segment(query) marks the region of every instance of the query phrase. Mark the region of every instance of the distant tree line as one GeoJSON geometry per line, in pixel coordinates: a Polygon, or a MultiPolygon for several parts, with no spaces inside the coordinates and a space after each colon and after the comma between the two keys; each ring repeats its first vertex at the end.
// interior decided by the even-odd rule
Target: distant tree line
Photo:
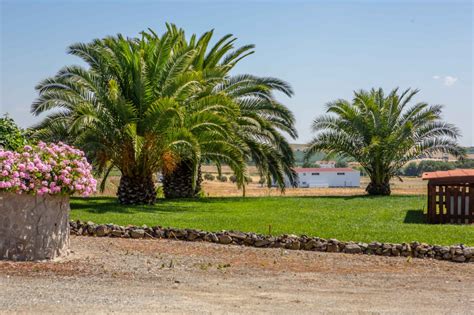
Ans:
{"type": "Polygon", "coordinates": [[[474,169],[474,160],[470,159],[466,159],[459,161],[452,162],[429,160],[424,160],[418,163],[416,162],[411,162],[404,167],[401,171],[400,175],[409,176],[421,176],[423,172],[442,171],[457,169],[474,169]]]}

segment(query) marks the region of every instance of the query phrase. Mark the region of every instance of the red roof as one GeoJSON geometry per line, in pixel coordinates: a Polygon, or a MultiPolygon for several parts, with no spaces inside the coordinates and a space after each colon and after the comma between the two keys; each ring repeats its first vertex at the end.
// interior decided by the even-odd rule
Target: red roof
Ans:
{"type": "Polygon", "coordinates": [[[456,177],[460,178],[465,177],[474,177],[474,169],[454,169],[456,170],[443,171],[427,172],[422,174],[422,180],[440,179],[456,177]]]}
{"type": "Polygon", "coordinates": [[[355,170],[351,168],[296,168],[294,169],[297,173],[308,172],[360,172],[357,170],[355,170]]]}

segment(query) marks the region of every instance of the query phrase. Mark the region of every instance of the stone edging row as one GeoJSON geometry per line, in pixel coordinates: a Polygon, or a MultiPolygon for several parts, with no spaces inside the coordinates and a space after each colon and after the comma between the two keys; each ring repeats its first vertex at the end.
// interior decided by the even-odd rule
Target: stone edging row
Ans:
{"type": "Polygon", "coordinates": [[[130,225],[126,227],[112,224],[96,224],[92,222],[70,221],[70,233],[74,235],[105,237],[130,238],[138,239],[145,238],[155,239],[159,238],[189,241],[202,241],[223,244],[231,244],[265,248],[284,248],[294,250],[302,250],[328,252],[338,252],[354,254],[362,254],[388,256],[399,256],[419,258],[431,258],[456,262],[469,262],[474,263],[474,247],[468,247],[463,245],[441,246],[415,242],[398,244],[374,242],[368,244],[366,243],[345,242],[334,239],[327,240],[323,238],[291,235],[272,236],[234,231],[209,232],[193,229],[164,228],[160,226],[150,227],[144,225],[140,227],[130,225]]]}

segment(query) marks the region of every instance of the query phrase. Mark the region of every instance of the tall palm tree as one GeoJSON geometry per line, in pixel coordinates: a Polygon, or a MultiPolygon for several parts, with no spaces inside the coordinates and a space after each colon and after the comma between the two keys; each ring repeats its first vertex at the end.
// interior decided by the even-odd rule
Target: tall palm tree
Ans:
{"type": "MultiPolygon", "coordinates": [[[[288,142],[282,134],[284,132],[294,139],[298,136],[294,124],[294,116],[284,105],[277,102],[273,95],[273,91],[279,91],[291,97],[293,93],[291,87],[285,82],[275,78],[265,77],[261,78],[250,75],[229,76],[229,73],[240,60],[254,53],[254,45],[247,45],[235,48],[233,44],[236,38],[229,34],[222,37],[209,49],[209,44],[213,35],[213,31],[205,32],[198,40],[194,34],[186,45],[198,51],[191,65],[195,71],[202,71],[215,79],[207,81],[211,87],[211,93],[225,93],[231,97],[240,110],[240,115],[233,125],[233,130],[240,140],[237,145],[243,150],[247,161],[254,161],[262,176],[266,177],[266,182],[270,185],[274,182],[282,188],[285,187],[285,177],[289,178],[290,182],[294,184],[296,177],[292,169],[294,162],[293,153],[288,142]]],[[[191,197],[197,194],[200,188],[200,172],[195,184],[191,178],[193,166],[191,162],[183,159],[174,172],[164,176],[164,188],[165,196],[170,198],[181,197],[191,197]]],[[[218,156],[214,156],[210,159],[204,159],[200,162],[206,161],[213,162],[220,166],[221,162],[218,156]]],[[[145,35],[151,37],[157,36],[151,31],[145,35]]],[[[177,28],[172,28],[173,32],[179,32],[177,28]]],[[[200,171],[200,163],[197,168],[200,171]]]]}
{"type": "Polygon", "coordinates": [[[460,135],[459,130],[453,125],[441,120],[441,105],[432,105],[422,102],[410,106],[409,103],[419,90],[408,89],[399,94],[397,89],[392,90],[387,96],[382,89],[373,89],[369,91],[362,91],[355,92],[352,102],[340,99],[327,104],[327,110],[328,114],[317,117],[313,122],[312,127],[317,134],[309,144],[306,157],[320,151],[352,158],[360,163],[370,178],[366,191],[371,195],[387,195],[391,194],[390,185],[390,180],[404,164],[423,155],[429,155],[439,152],[449,153],[457,157],[463,157],[464,151],[458,144],[456,140],[460,135]]]}
{"type": "MultiPolygon", "coordinates": [[[[89,68],[74,66],[62,68],[55,77],[46,79],[37,86],[40,96],[32,105],[32,113],[37,114],[56,109],[47,119],[51,126],[66,125],[69,132],[86,151],[104,177],[103,184],[111,169],[115,167],[121,171],[121,178],[117,194],[120,202],[126,204],[150,204],[155,201],[156,193],[152,175],[159,170],[172,172],[183,156],[196,162],[202,159],[204,146],[210,148],[231,166],[242,185],[245,174],[245,167],[241,150],[232,143],[233,135],[229,126],[238,114],[238,107],[223,93],[209,94],[208,81],[213,80],[212,75],[191,69],[197,50],[185,44],[184,32],[172,30],[168,29],[162,36],[126,39],[120,35],[94,41],[88,44],[77,44],[70,46],[69,53],[79,57],[88,64],[89,68]]],[[[195,178],[198,171],[194,168],[195,178]]]]}

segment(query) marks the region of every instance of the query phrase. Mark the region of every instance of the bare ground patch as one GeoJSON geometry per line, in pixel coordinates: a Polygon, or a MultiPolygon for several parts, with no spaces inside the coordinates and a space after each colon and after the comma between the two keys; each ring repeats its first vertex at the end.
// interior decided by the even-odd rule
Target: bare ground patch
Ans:
{"type": "Polygon", "coordinates": [[[474,264],[457,264],[441,261],[358,255],[353,255],[294,251],[278,249],[266,249],[164,240],[144,240],[73,237],[71,241],[72,254],[60,262],[34,263],[22,263],[0,262],[0,313],[27,312],[90,313],[127,312],[144,313],[304,313],[472,313],[474,306],[474,264]]]}

